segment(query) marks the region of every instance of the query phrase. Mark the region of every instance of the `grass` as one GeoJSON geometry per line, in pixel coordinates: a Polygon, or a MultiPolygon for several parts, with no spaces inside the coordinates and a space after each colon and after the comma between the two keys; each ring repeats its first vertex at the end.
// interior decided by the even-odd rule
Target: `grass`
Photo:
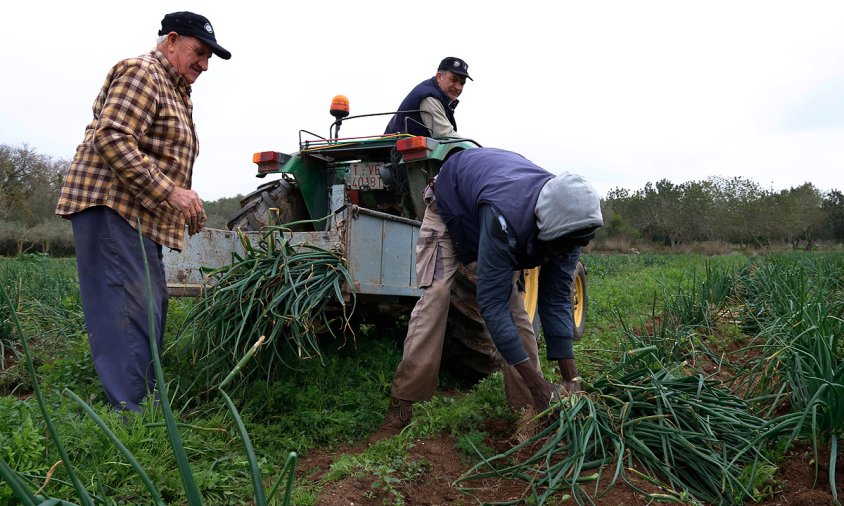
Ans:
{"type": "MultiPolygon", "coordinates": [[[[764,338],[789,328],[805,335],[840,335],[841,304],[841,255],[800,254],[756,259],[739,255],[708,257],[700,255],[587,255],[589,311],[586,335],[575,345],[581,374],[593,383],[633,347],[657,347],[675,363],[704,356],[709,346],[721,339],[747,341],[747,332],[764,338]],[[791,285],[799,279],[828,281],[821,289],[798,285],[785,295],[761,296],[777,285],[791,285]],[[800,277],[776,273],[793,265],[802,265],[806,274],[800,277]],[[833,294],[827,309],[821,311],[819,294],[833,294]],[[834,318],[819,318],[823,311],[832,311],[834,318]],[[631,335],[645,340],[633,345],[631,335]]],[[[168,439],[160,412],[151,409],[129,417],[128,425],[106,408],[91,362],[83,325],[72,259],[30,258],[0,259],[0,273],[5,287],[14,287],[22,325],[30,337],[38,374],[60,438],[65,442],[84,481],[128,502],[145,495],[143,485],[126,461],[76,403],[61,394],[66,385],[79,394],[136,457],[166,502],[186,502],[175,460],[159,456],[168,439]]],[[[321,359],[307,360],[285,369],[271,381],[257,381],[231,397],[254,449],[256,463],[268,491],[291,450],[304,455],[320,447],[335,452],[339,447],[361,443],[379,425],[385,411],[393,372],[401,356],[402,326],[389,329],[368,328],[353,345],[330,339],[320,343],[321,359]]],[[[485,419],[514,417],[505,408],[500,375],[493,375],[470,389],[460,388],[414,407],[414,422],[400,437],[358,453],[342,456],[319,484],[304,476],[294,483],[293,504],[316,504],[321,486],[344,476],[370,476],[378,485],[371,496],[399,503],[402,484],[424,469],[407,461],[408,447],[414,439],[446,432],[454,435],[468,465],[480,459],[473,449],[485,440],[479,424],[485,419]]],[[[181,348],[175,345],[163,356],[163,372],[174,394],[174,405],[187,456],[205,503],[248,503],[254,495],[254,474],[243,451],[237,425],[222,402],[194,398],[186,386],[196,379],[181,348]]],[[[40,486],[59,457],[45,442],[44,418],[32,398],[24,398],[32,388],[19,360],[1,373],[0,386],[7,395],[0,400],[0,431],[0,455],[33,486],[40,486]]],[[[814,403],[816,418],[829,415],[832,426],[841,408],[837,377],[828,375],[842,355],[841,341],[829,340],[826,362],[807,360],[820,352],[813,347],[794,354],[775,370],[783,371],[787,364],[825,368],[803,378],[829,385],[822,404],[814,403]]],[[[175,330],[190,318],[196,304],[183,298],[171,300],[167,343],[175,343],[175,330]]],[[[73,487],[61,465],[54,470],[47,491],[55,497],[72,497],[73,487]]],[[[763,463],[752,476],[745,465],[737,466],[738,479],[752,496],[768,467],[763,463]]],[[[796,430],[800,415],[780,420],[780,434],[812,439],[812,431],[796,430]]],[[[752,416],[767,417],[774,393],[757,391],[759,409],[752,416]]],[[[812,395],[789,399],[793,406],[811,406],[812,395]]],[[[835,431],[818,432],[817,441],[830,445],[835,431]]],[[[11,491],[0,484],[0,505],[11,491]]],[[[769,349],[798,349],[773,342],[769,349]]],[[[647,364],[654,370],[660,362],[653,357],[647,364]]],[[[482,449],[481,454],[492,460],[491,449],[482,449]]],[[[550,364],[543,364],[547,374],[554,374],[550,364]]],[[[774,375],[768,384],[782,385],[774,375]]],[[[812,346],[828,342],[810,339],[812,346]]]]}

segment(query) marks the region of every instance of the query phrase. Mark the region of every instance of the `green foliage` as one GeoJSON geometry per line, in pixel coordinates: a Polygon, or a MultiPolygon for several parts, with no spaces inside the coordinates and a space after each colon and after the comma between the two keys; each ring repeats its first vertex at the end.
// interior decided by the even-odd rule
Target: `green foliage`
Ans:
{"type": "Polygon", "coordinates": [[[660,486],[661,494],[641,491],[646,497],[683,502],[731,503],[751,495],[752,484],[756,482],[755,470],[764,459],[759,448],[747,443],[757,439],[763,421],[750,413],[745,403],[717,383],[686,369],[656,348],[630,334],[632,350],[624,355],[620,364],[586,387],[585,394],[566,398],[550,408],[551,421],[539,435],[499,455],[483,460],[458,480],[470,492],[473,481],[500,475],[524,479],[528,484],[527,498],[541,505],[562,494],[569,494],[582,505],[597,494],[601,485],[599,473],[584,477],[583,471],[601,467],[609,470],[611,483],[622,480],[630,484],[635,476],[660,486]],[[521,457],[527,449],[529,457],[521,457]]]}
{"type": "Polygon", "coordinates": [[[491,419],[514,419],[514,415],[507,407],[504,399],[502,374],[497,372],[477,384],[472,390],[470,394],[463,397],[443,396],[435,396],[430,402],[414,404],[414,422],[408,429],[408,434],[418,437],[431,437],[442,432],[447,432],[456,436],[460,435],[468,431],[477,430],[484,420],[491,419]]]}
{"type": "Polygon", "coordinates": [[[711,261],[707,260],[705,264],[705,275],[699,282],[696,271],[692,276],[689,287],[680,288],[675,296],[669,299],[667,304],[669,313],[684,325],[692,327],[702,328],[711,333],[714,329],[722,314],[729,309],[730,301],[736,282],[734,271],[716,267],[711,261]]]}
{"type": "Polygon", "coordinates": [[[219,383],[232,369],[260,335],[266,338],[265,351],[257,356],[249,368],[242,371],[236,388],[244,389],[260,378],[270,381],[280,376],[285,369],[294,368],[301,360],[322,359],[317,335],[326,334],[336,338],[345,337],[350,328],[349,319],[354,310],[355,298],[347,305],[342,292],[342,285],[353,283],[341,257],[336,253],[308,244],[294,245],[289,242],[287,226],[269,227],[254,245],[239,231],[245,256],[234,255],[233,263],[207,273],[212,286],[198,302],[192,314],[186,320],[177,345],[191,355],[193,367],[200,369],[198,381],[203,389],[219,383]]]}
{"type": "Polygon", "coordinates": [[[238,195],[233,197],[223,198],[214,201],[202,202],[207,216],[207,221],[206,226],[210,228],[227,229],[227,223],[241,208],[242,195],[238,195]]]}
{"type": "MultiPolygon", "coordinates": [[[[474,480],[500,474],[526,479],[531,492],[523,499],[540,504],[565,494],[584,504],[600,490],[597,482],[591,494],[579,470],[601,465],[612,472],[612,480],[627,480],[627,472],[661,488],[660,494],[641,491],[649,499],[726,504],[748,499],[758,500],[770,493],[775,464],[764,456],[796,439],[830,443],[829,486],[834,492],[837,445],[844,422],[844,372],[841,364],[844,330],[844,257],[837,255],[791,255],[772,255],[751,261],[730,257],[703,264],[704,276],[699,276],[700,262],[675,272],[690,257],[642,259],[638,257],[587,259],[590,277],[590,331],[603,333],[603,318],[594,318],[596,290],[609,301],[625,300],[616,307],[626,345],[616,368],[601,357],[601,374],[588,373],[587,395],[568,398],[553,410],[555,417],[546,432],[522,446],[483,461],[459,480],[469,491],[474,480]],[[696,353],[720,359],[708,349],[708,340],[728,324],[734,337],[742,320],[753,320],[741,328],[757,330],[762,341],[738,391],[756,390],[757,396],[745,401],[694,369],[696,353]],[[641,317],[648,295],[642,289],[652,290],[651,318],[637,327],[624,323],[634,315],[641,317]],[[757,403],[780,408],[784,399],[793,411],[775,418],[754,409],[757,403]],[[600,290],[618,275],[621,286],[634,287],[637,299],[620,289],[613,293],[600,290]],[[657,273],[641,265],[655,260],[663,265],[657,273]],[[532,457],[513,460],[524,449],[536,450],[532,457]],[[647,473],[640,475],[631,470],[631,460],[647,473]]],[[[589,362],[596,358],[590,349],[589,362]]]]}
{"type": "MultiPolygon", "coordinates": [[[[193,466],[194,476],[205,501],[214,504],[232,504],[252,495],[248,480],[248,466],[237,443],[237,437],[226,417],[221,414],[196,421],[181,431],[188,454],[195,463],[214,463],[193,466]]],[[[149,497],[140,481],[119,451],[104,437],[92,419],[81,415],[78,407],[67,399],[49,397],[49,403],[55,407],[53,414],[60,435],[84,479],[96,478],[109,495],[117,494],[130,502],[147,502],[149,497]]],[[[168,442],[160,411],[148,408],[141,414],[115,412],[101,403],[93,410],[143,466],[167,503],[181,503],[185,498],[173,454],[167,451],[168,442]]],[[[33,478],[36,483],[42,483],[47,470],[60,457],[52,450],[44,451],[44,421],[31,405],[5,397],[0,405],[0,415],[11,422],[0,429],[0,442],[16,457],[8,460],[17,471],[33,478]],[[29,442],[29,447],[20,446],[16,441],[29,442]]],[[[46,490],[53,497],[70,497],[74,494],[60,465],[46,490]]]]}
{"type": "Polygon", "coordinates": [[[94,367],[89,344],[85,336],[70,336],[62,346],[62,352],[50,361],[46,361],[38,367],[38,372],[45,387],[60,392],[62,388],[69,388],[92,404],[101,403],[108,403],[94,367]]]}
{"type": "Polygon", "coordinates": [[[314,360],[303,362],[296,370],[290,370],[283,380],[271,383],[257,382],[244,393],[243,410],[251,413],[254,420],[266,426],[262,430],[275,435],[299,451],[315,446],[326,447],[352,443],[371,432],[380,422],[385,408],[393,372],[400,359],[400,351],[391,338],[373,338],[366,340],[365,350],[349,346],[342,348],[324,348],[323,363],[314,360]]]}
{"type": "Polygon", "coordinates": [[[0,399],[0,419],[4,420],[4,424],[0,428],[0,446],[3,457],[12,467],[23,473],[45,472],[47,468],[42,456],[44,440],[42,428],[37,426],[33,419],[38,417],[31,403],[17,402],[8,397],[0,399]]]}
{"type": "Polygon", "coordinates": [[[372,489],[381,490],[383,494],[387,496],[383,503],[399,506],[404,505],[405,501],[403,495],[394,487],[398,484],[404,482],[412,482],[430,469],[430,463],[426,460],[413,460],[409,461],[402,458],[395,458],[387,464],[380,464],[372,472],[376,478],[371,485],[372,489]]]}
{"type": "Polygon", "coordinates": [[[405,499],[397,488],[400,484],[412,482],[431,469],[430,462],[423,459],[419,460],[409,459],[409,450],[415,445],[409,437],[400,436],[375,443],[358,455],[345,455],[340,457],[332,464],[331,468],[322,479],[322,482],[338,481],[347,477],[356,477],[360,479],[372,478],[371,491],[364,495],[371,501],[383,504],[400,505],[405,504],[405,499]]]}
{"type": "Polygon", "coordinates": [[[802,243],[810,250],[819,239],[833,239],[841,243],[840,226],[836,226],[835,218],[841,215],[840,192],[834,190],[825,194],[810,183],[780,191],[763,188],[754,181],[738,177],[728,179],[712,177],[704,181],[691,181],[679,184],[664,179],[653,183],[649,182],[640,190],[615,189],[608,194],[604,202],[605,232],[609,238],[634,238],[638,235],[653,243],[666,245],[675,250],[681,245],[693,242],[719,241],[745,246],[766,247],[776,242],[796,247],[802,243]]]}
{"type": "Polygon", "coordinates": [[[786,449],[798,440],[810,441],[817,462],[819,445],[828,445],[830,449],[829,476],[831,490],[835,491],[836,446],[844,432],[844,301],[844,258],[840,255],[792,255],[771,256],[756,262],[745,270],[742,282],[745,317],[750,323],[745,326],[758,332],[758,344],[752,344],[756,357],[741,371],[739,385],[749,391],[768,417],[787,406],[787,410],[766,423],[767,437],[774,441],[785,441],[786,449]]]}
{"type": "MultiPolygon", "coordinates": [[[[782,443],[792,436],[822,442],[823,427],[841,427],[834,417],[842,398],[833,373],[842,356],[842,342],[824,337],[842,335],[842,255],[796,254],[751,258],[735,255],[708,258],[700,255],[589,255],[585,258],[589,275],[589,312],[586,336],[575,345],[580,368],[596,410],[595,421],[612,415],[614,433],[621,423],[620,412],[626,402],[625,432],[645,444],[621,439],[631,458],[651,459],[645,449],[656,455],[655,467],[671,461],[673,475],[659,473],[667,492],[691,504],[695,497],[712,493],[706,477],[687,484],[688,476],[722,469],[729,473],[723,501],[741,497],[759,499],[771,493],[774,455],[786,447],[770,445],[761,432],[766,431],[782,443]],[[698,376],[683,360],[707,354],[716,337],[752,343],[777,367],[769,383],[784,389],[755,396],[751,405],[698,376]],[[702,415],[701,398],[725,417],[757,425],[755,445],[733,463],[708,460],[684,449],[663,450],[663,439],[647,432],[655,424],[666,430],[672,444],[687,440],[703,453],[718,449],[702,435],[712,429],[729,453],[746,428],[709,415],[708,421],[691,417],[691,405],[702,415]],[[778,419],[769,412],[778,395],[791,410],[778,419]],[[803,373],[785,381],[784,370],[797,367],[803,373]],[[812,436],[812,424],[795,432],[801,421],[816,423],[817,437],[812,436]],[[765,348],[760,344],[776,334],[783,339],[765,348]],[[814,406],[805,418],[796,407],[814,406]],[[815,336],[800,346],[798,336],[815,336]],[[633,375],[636,370],[652,371],[651,375],[633,375]],[[752,336],[737,335],[739,329],[752,332],[752,336]],[[724,319],[732,320],[726,334],[724,319]]],[[[73,262],[28,255],[0,262],[0,275],[9,267],[7,287],[23,281],[18,315],[29,332],[51,415],[81,478],[100,497],[120,498],[123,502],[146,502],[150,496],[125,459],[76,405],[57,393],[65,384],[93,403],[93,408],[142,464],[166,502],[186,503],[174,458],[161,450],[168,445],[161,412],[151,409],[125,419],[105,407],[90,360],[74,278],[73,262]]],[[[255,462],[262,476],[277,476],[291,450],[305,454],[316,448],[334,449],[347,444],[355,447],[378,426],[386,410],[391,380],[400,356],[404,328],[367,327],[354,346],[330,339],[319,342],[323,360],[305,360],[270,382],[258,381],[231,398],[254,446],[255,462]]],[[[319,483],[306,474],[296,481],[291,504],[318,504],[320,488],[329,481],[356,476],[379,483],[371,491],[371,502],[401,504],[404,484],[429,464],[411,459],[409,451],[417,439],[449,432],[469,465],[482,457],[494,461],[493,451],[484,447],[486,420],[516,419],[505,407],[501,374],[494,374],[467,391],[450,385],[448,394],[414,405],[414,422],[400,435],[339,459],[319,483]]],[[[165,356],[165,372],[182,394],[176,408],[180,433],[204,503],[246,504],[254,494],[252,470],[231,410],[225,410],[215,393],[189,399],[184,387],[194,374],[184,350],[174,345],[165,356]]],[[[33,400],[0,398],[0,457],[11,460],[35,491],[59,455],[46,443],[44,420],[33,400]]],[[[48,485],[48,494],[72,499],[74,491],[61,464],[48,485]]],[[[195,305],[192,300],[172,299],[169,316],[172,330],[186,320],[195,305]]],[[[567,442],[583,437],[589,426],[581,410],[564,428],[567,442]]],[[[593,480],[576,484],[594,498],[593,480]]],[[[0,486],[0,502],[11,497],[9,489],[0,486]]],[[[536,497],[524,500],[536,503],[545,491],[538,487],[536,497]]],[[[575,494],[569,488],[554,498],[575,494]]]]}
{"type": "MultiPolygon", "coordinates": [[[[679,294],[692,304],[700,306],[703,288],[698,288],[693,280],[707,279],[706,270],[726,275],[737,270],[747,262],[747,257],[738,255],[717,256],[650,254],[615,255],[589,254],[584,257],[588,282],[588,311],[586,332],[578,345],[577,353],[586,355],[589,360],[579,360],[578,366],[582,376],[589,377],[609,367],[617,358],[617,353],[624,349],[625,338],[619,337],[630,331],[668,340],[663,343],[669,347],[675,335],[673,329],[684,318],[665,317],[665,312],[680,303],[673,299],[679,294]],[[697,291],[698,295],[687,293],[687,289],[697,291]]],[[[681,334],[683,342],[690,344],[699,339],[685,328],[681,334]]]]}
{"type": "MultiPolygon", "coordinates": [[[[36,365],[48,364],[63,357],[84,326],[73,259],[54,259],[42,254],[27,254],[11,258],[0,258],[0,283],[13,300],[18,311],[22,328],[38,337],[31,340],[36,365]]],[[[31,389],[30,379],[23,363],[18,361],[9,366],[0,358],[0,368],[6,368],[0,379],[0,389],[10,391],[19,388],[26,390],[31,389]]],[[[12,315],[6,306],[0,306],[0,350],[5,349],[14,356],[19,356],[20,347],[12,323],[12,315]]]]}
{"type": "MultiPolygon", "coordinates": [[[[92,493],[80,481],[80,470],[69,457],[69,447],[74,456],[94,467],[84,483],[93,483],[95,502],[103,503],[118,489],[125,490],[124,479],[115,476],[115,468],[100,464],[114,462],[115,458],[101,454],[111,451],[128,461],[131,467],[124,470],[138,476],[155,504],[182,502],[198,505],[203,503],[203,496],[214,496],[218,491],[223,495],[213,499],[217,503],[240,502],[242,497],[254,496],[256,504],[263,505],[278,492],[282,503],[288,505],[296,459],[295,453],[290,453],[281,469],[280,475],[267,496],[254,451],[242,419],[232,401],[224,391],[219,390],[234,421],[236,430],[247,459],[238,458],[234,463],[244,468],[252,483],[251,493],[220,488],[229,478],[237,480],[238,472],[232,471],[220,475],[213,467],[221,461],[217,459],[207,472],[193,472],[188,456],[211,439],[203,435],[196,439],[197,447],[191,447],[191,438],[181,434],[169,401],[168,386],[165,382],[154,335],[149,338],[155,372],[158,396],[154,405],[150,404],[142,414],[112,411],[98,414],[73,392],[64,388],[64,393],[83,409],[86,417],[75,423],[60,423],[74,416],[65,409],[66,404],[60,403],[44,394],[37,378],[28,342],[17,315],[18,299],[13,302],[3,285],[0,290],[19,338],[41,420],[50,436],[57,455],[51,456],[49,446],[44,457],[63,463],[54,477],[51,470],[37,493],[35,483],[29,483],[24,459],[31,453],[33,434],[40,434],[43,429],[35,430],[32,416],[26,417],[8,435],[9,447],[16,448],[8,461],[0,455],[0,474],[16,498],[28,505],[44,499],[50,503],[59,503],[53,497],[76,497],[82,504],[93,505],[92,493]],[[130,425],[132,418],[145,415],[155,420],[148,427],[156,427],[165,434],[173,454],[162,454],[160,442],[164,436],[142,438],[141,453],[145,447],[153,450],[150,460],[172,471],[160,476],[146,471],[130,449],[131,438],[145,432],[134,426],[131,433],[117,434],[130,425]],[[180,477],[180,485],[177,489],[170,480],[180,477]],[[48,488],[51,479],[56,485],[48,488]],[[110,418],[113,428],[107,425],[110,418]],[[153,477],[159,485],[153,485],[153,477]]],[[[139,492],[128,496],[130,502],[138,502],[147,493],[139,492]]],[[[195,437],[203,427],[191,425],[195,437]]],[[[231,450],[231,440],[227,437],[223,448],[231,450]]],[[[9,497],[5,486],[0,493],[9,497]]],[[[149,291],[149,273],[147,269],[147,287],[149,291]]],[[[150,327],[154,326],[149,311],[150,327]]]]}
{"type": "Polygon", "coordinates": [[[70,245],[70,226],[67,221],[57,218],[54,214],[63,175],[69,165],[68,161],[40,154],[25,144],[15,147],[0,143],[0,254],[11,255],[34,250],[45,252],[55,251],[65,253],[70,245]]]}
{"type": "Polygon", "coordinates": [[[485,432],[474,430],[468,430],[470,431],[457,437],[457,440],[454,447],[461,451],[464,456],[464,461],[470,462],[476,460],[479,456],[483,458],[488,458],[494,456],[494,450],[490,447],[485,442],[489,435],[485,432]]]}

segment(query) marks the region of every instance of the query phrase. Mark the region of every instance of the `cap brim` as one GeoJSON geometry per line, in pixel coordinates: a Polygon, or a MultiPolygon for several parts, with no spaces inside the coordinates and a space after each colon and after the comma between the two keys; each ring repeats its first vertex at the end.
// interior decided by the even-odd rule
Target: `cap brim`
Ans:
{"type": "Polygon", "coordinates": [[[220,58],[228,61],[231,57],[231,53],[215,42],[215,41],[207,39],[203,37],[192,35],[194,37],[200,40],[209,46],[214,54],[220,58]]]}
{"type": "Polygon", "coordinates": [[[209,43],[213,53],[222,59],[227,60],[231,59],[231,53],[227,50],[215,43],[209,43]]]}
{"type": "Polygon", "coordinates": [[[447,70],[448,70],[454,74],[463,76],[470,80],[474,80],[466,73],[462,72],[457,72],[453,70],[449,69],[444,69],[447,70]]]}

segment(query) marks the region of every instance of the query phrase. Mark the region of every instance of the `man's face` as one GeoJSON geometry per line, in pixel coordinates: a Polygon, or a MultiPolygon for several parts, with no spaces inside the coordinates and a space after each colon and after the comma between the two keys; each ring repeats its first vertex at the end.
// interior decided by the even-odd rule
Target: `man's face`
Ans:
{"type": "Polygon", "coordinates": [[[447,70],[443,71],[438,71],[436,75],[437,83],[440,89],[446,94],[450,101],[456,100],[460,95],[465,84],[466,80],[466,76],[459,75],[447,70]]]}
{"type": "MultiPolygon", "coordinates": [[[[179,74],[185,78],[188,83],[193,84],[198,78],[200,74],[208,69],[208,61],[213,54],[209,46],[200,40],[193,37],[176,35],[176,39],[172,41],[168,40],[167,53],[168,59],[179,74]]],[[[175,34],[171,33],[171,37],[175,34]]]]}

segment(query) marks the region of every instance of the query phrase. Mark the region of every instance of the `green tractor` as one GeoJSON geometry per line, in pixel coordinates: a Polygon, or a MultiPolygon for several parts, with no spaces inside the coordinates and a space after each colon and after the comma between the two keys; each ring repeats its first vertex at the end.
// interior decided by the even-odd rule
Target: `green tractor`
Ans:
{"type": "MultiPolygon", "coordinates": [[[[326,138],[305,130],[299,132],[299,151],[291,155],[273,151],[254,153],[253,161],[258,167],[257,178],[276,175],[280,177],[262,185],[242,200],[242,208],[228,223],[230,230],[207,229],[191,237],[182,253],[168,252],[165,257],[170,293],[177,295],[196,295],[205,283],[197,267],[219,267],[230,261],[232,252],[242,247],[234,230],[255,232],[272,223],[298,223],[292,227],[291,243],[308,243],[341,251],[354,282],[345,288],[347,295],[353,292],[357,299],[356,320],[376,324],[396,321],[396,314],[409,313],[421,292],[415,285],[415,246],[425,207],[423,191],[448,157],[460,151],[480,147],[476,141],[462,138],[433,138],[402,134],[339,138],[339,131],[344,121],[359,118],[395,114],[388,113],[348,116],[348,100],[339,95],[332,102],[331,112],[335,119],[326,138]]],[[[483,323],[475,299],[475,276],[471,268],[461,267],[453,286],[443,358],[444,367],[475,377],[483,377],[500,367],[500,359],[483,323]]],[[[579,339],[584,330],[587,304],[585,268],[579,262],[573,288],[575,339],[579,339]]],[[[525,306],[538,334],[539,324],[537,310],[538,268],[525,272],[525,306]]]]}

